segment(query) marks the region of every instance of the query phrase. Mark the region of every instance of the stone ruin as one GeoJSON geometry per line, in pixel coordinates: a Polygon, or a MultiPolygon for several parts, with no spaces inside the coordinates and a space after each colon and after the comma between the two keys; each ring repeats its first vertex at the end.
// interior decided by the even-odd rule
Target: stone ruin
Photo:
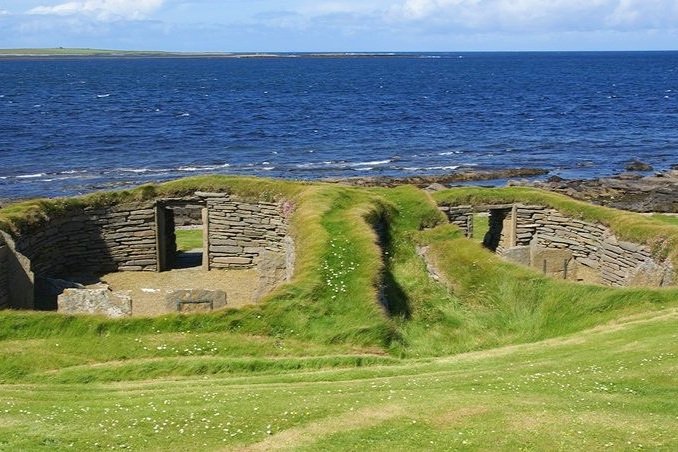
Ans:
{"type": "Polygon", "coordinates": [[[450,222],[460,227],[467,237],[473,237],[474,213],[488,213],[489,230],[483,239],[484,246],[509,261],[533,267],[552,277],[616,287],[634,286],[657,287],[670,286],[673,282],[674,269],[668,260],[662,261],[655,258],[647,246],[620,240],[605,226],[568,217],[556,209],[535,205],[515,204],[472,206],[440,205],[440,209],[448,218],[450,222]]]}
{"type": "MultiPolygon", "coordinates": [[[[112,316],[129,315],[133,309],[133,299],[128,303],[123,295],[113,294],[106,287],[86,288],[74,282],[82,275],[99,275],[115,272],[161,272],[173,269],[176,251],[175,224],[200,224],[203,232],[202,270],[258,269],[259,285],[254,291],[253,297],[261,298],[278,285],[291,279],[294,263],[294,244],[288,229],[289,206],[283,202],[250,201],[225,193],[196,192],[193,196],[105,206],[74,207],[60,214],[43,220],[26,232],[12,235],[0,231],[0,308],[54,310],[58,307],[60,311],[94,313],[112,316]]],[[[185,312],[217,309],[226,306],[226,294],[205,290],[193,290],[180,294],[169,294],[167,303],[175,311],[185,312]],[[170,296],[184,298],[182,303],[169,300],[170,296]]]]}

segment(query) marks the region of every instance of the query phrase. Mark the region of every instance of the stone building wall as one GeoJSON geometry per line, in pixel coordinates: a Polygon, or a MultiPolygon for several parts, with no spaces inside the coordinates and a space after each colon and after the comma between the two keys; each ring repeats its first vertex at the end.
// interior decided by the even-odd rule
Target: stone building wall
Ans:
{"type": "Polygon", "coordinates": [[[460,227],[466,237],[473,237],[473,218],[474,210],[472,206],[446,206],[444,205],[439,207],[442,212],[446,215],[450,223],[454,224],[460,227]]]}
{"type": "Polygon", "coordinates": [[[9,307],[9,297],[8,274],[9,267],[8,256],[8,248],[2,235],[0,235],[0,309],[9,307]]]}
{"type": "Polygon", "coordinates": [[[460,226],[468,236],[472,236],[473,229],[465,224],[475,211],[489,212],[489,231],[484,240],[485,246],[510,260],[535,267],[552,276],[613,286],[667,286],[673,283],[673,269],[669,261],[661,262],[654,259],[649,247],[620,240],[607,227],[568,217],[556,210],[542,206],[514,204],[498,206],[439,206],[451,222],[460,226]]]}
{"type": "Polygon", "coordinates": [[[30,233],[19,236],[16,240],[16,249],[31,261],[31,269],[38,275],[53,277],[103,273],[115,271],[156,271],[156,252],[155,211],[152,203],[135,203],[102,208],[81,208],[73,209],[34,228],[30,233]]]}
{"type": "Polygon", "coordinates": [[[593,275],[597,276],[599,282],[611,286],[641,285],[646,286],[665,286],[671,284],[673,270],[669,262],[658,262],[653,258],[649,247],[620,240],[608,229],[604,226],[566,217],[556,210],[537,206],[517,206],[517,223],[516,234],[520,239],[517,244],[532,244],[539,248],[567,250],[571,253],[576,265],[576,270],[581,279],[591,281],[593,275]]]}
{"type": "Polygon", "coordinates": [[[198,194],[205,199],[208,213],[208,235],[209,263],[210,269],[229,268],[251,268],[260,264],[261,260],[272,254],[285,256],[288,252],[289,243],[287,223],[283,215],[279,204],[267,202],[251,202],[240,200],[227,194],[210,193],[198,194]]]}

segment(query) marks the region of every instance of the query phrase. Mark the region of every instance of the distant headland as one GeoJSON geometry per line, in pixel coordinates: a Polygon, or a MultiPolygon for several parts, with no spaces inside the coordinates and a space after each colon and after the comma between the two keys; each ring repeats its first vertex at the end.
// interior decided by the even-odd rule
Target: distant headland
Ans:
{"type": "Polygon", "coordinates": [[[32,48],[0,49],[0,58],[42,58],[65,57],[93,57],[126,58],[130,57],[149,58],[194,58],[198,57],[215,58],[294,58],[299,57],[314,58],[348,58],[371,57],[399,57],[416,56],[416,53],[374,52],[185,52],[167,51],[123,50],[55,47],[57,48],[32,48]]]}

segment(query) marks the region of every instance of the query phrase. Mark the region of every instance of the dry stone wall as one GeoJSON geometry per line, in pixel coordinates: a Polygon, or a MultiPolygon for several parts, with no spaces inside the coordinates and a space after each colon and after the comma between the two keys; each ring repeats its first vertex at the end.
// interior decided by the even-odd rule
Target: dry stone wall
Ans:
{"type": "Polygon", "coordinates": [[[608,229],[604,226],[567,217],[556,210],[537,206],[518,206],[516,210],[517,214],[516,229],[517,245],[531,244],[539,248],[566,250],[570,252],[577,266],[576,270],[582,279],[591,281],[592,277],[583,275],[597,275],[598,282],[611,286],[641,285],[646,286],[666,286],[671,284],[673,270],[669,262],[657,262],[653,257],[649,247],[620,240],[608,229]]]}
{"type": "Polygon", "coordinates": [[[288,252],[288,227],[280,205],[276,203],[264,202],[251,202],[238,199],[227,194],[211,193],[199,193],[206,201],[208,212],[208,233],[209,265],[211,269],[227,268],[231,269],[256,267],[268,255],[272,253],[285,256],[288,252]]]}
{"type": "MultiPolygon", "coordinates": [[[[0,241],[0,307],[33,307],[33,295],[38,293],[39,281],[51,282],[55,280],[120,271],[155,271],[172,268],[158,262],[172,262],[175,250],[173,214],[167,216],[167,211],[177,207],[177,199],[159,199],[153,201],[101,207],[77,207],[45,219],[39,224],[31,226],[31,230],[0,241]],[[26,275],[19,281],[20,270],[26,275]]],[[[261,283],[256,295],[260,298],[282,281],[290,279],[294,264],[294,244],[288,234],[286,212],[292,207],[285,203],[248,201],[223,193],[196,193],[187,203],[186,210],[201,212],[206,206],[205,225],[207,232],[206,250],[210,269],[231,269],[256,268],[260,274],[261,283]]]]}
{"type": "Polygon", "coordinates": [[[43,224],[33,228],[32,232],[17,237],[16,244],[17,250],[30,259],[33,272],[40,275],[53,277],[103,273],[117,271],[156,271],[156,251],[155,211],[152,203],[135,203],[102,208],[84,208],[72,209],[58,217],[47,220],[43,224]]]}
{"type": "Polygon", "coordinates": [[[439,208],[447,217],[450,223],[457,225],[467,237],[473,237],[473,218],[474,210],[472,206],[446,206],[444,205],[439,208]]]}
{"type": "Polygon", "coordinates": [[[605,226],[568,217],[556,210],[542,206],[517,204],[510,206],[440,206],[451,222],[460,226],[470,237],[472,229],[464,225],[464,218],[472,215],[473,210],[490,210],[490,231],[485,238],[484,245],[511,260],[541,269],[548,274],[563,278],[603,284],[610,286],[667,286],[672,284],[674,271],[670,263],[656,260],[648,247],[619,239],[605,226]],[[502,210],[506,216],[498,214],[502,210]]]}
{"type": "Polygon", "coordinates": [[[0,235],[0,309],[9,307],[9,297],[8,274],[9,265],[8,258],[8,248],[2,235],[0,235]]]}

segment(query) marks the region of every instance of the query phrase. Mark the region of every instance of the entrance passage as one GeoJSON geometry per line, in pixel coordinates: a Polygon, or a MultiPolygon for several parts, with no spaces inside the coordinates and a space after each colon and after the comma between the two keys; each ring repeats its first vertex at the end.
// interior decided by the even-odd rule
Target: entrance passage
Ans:
{"type": "Polygon", "coordinates": [[[206,209],[200,205],[190,205],[182,204],[178,205],[169,204],[157,207],[158,247],[158,253],[159,271],[166,271],[176,269],[207,269],[205,265],[207,257],[204,253],[207,229],[204,219],[206,218],[206,209]]]}
{"type": "Polygon", "coordinates": [[[176,250],[173,269],[184,269],[189,268],[202,267],[203,257],[203,225],[196,225],[194,226],[177,226],[175,230],[176,250]]]}

